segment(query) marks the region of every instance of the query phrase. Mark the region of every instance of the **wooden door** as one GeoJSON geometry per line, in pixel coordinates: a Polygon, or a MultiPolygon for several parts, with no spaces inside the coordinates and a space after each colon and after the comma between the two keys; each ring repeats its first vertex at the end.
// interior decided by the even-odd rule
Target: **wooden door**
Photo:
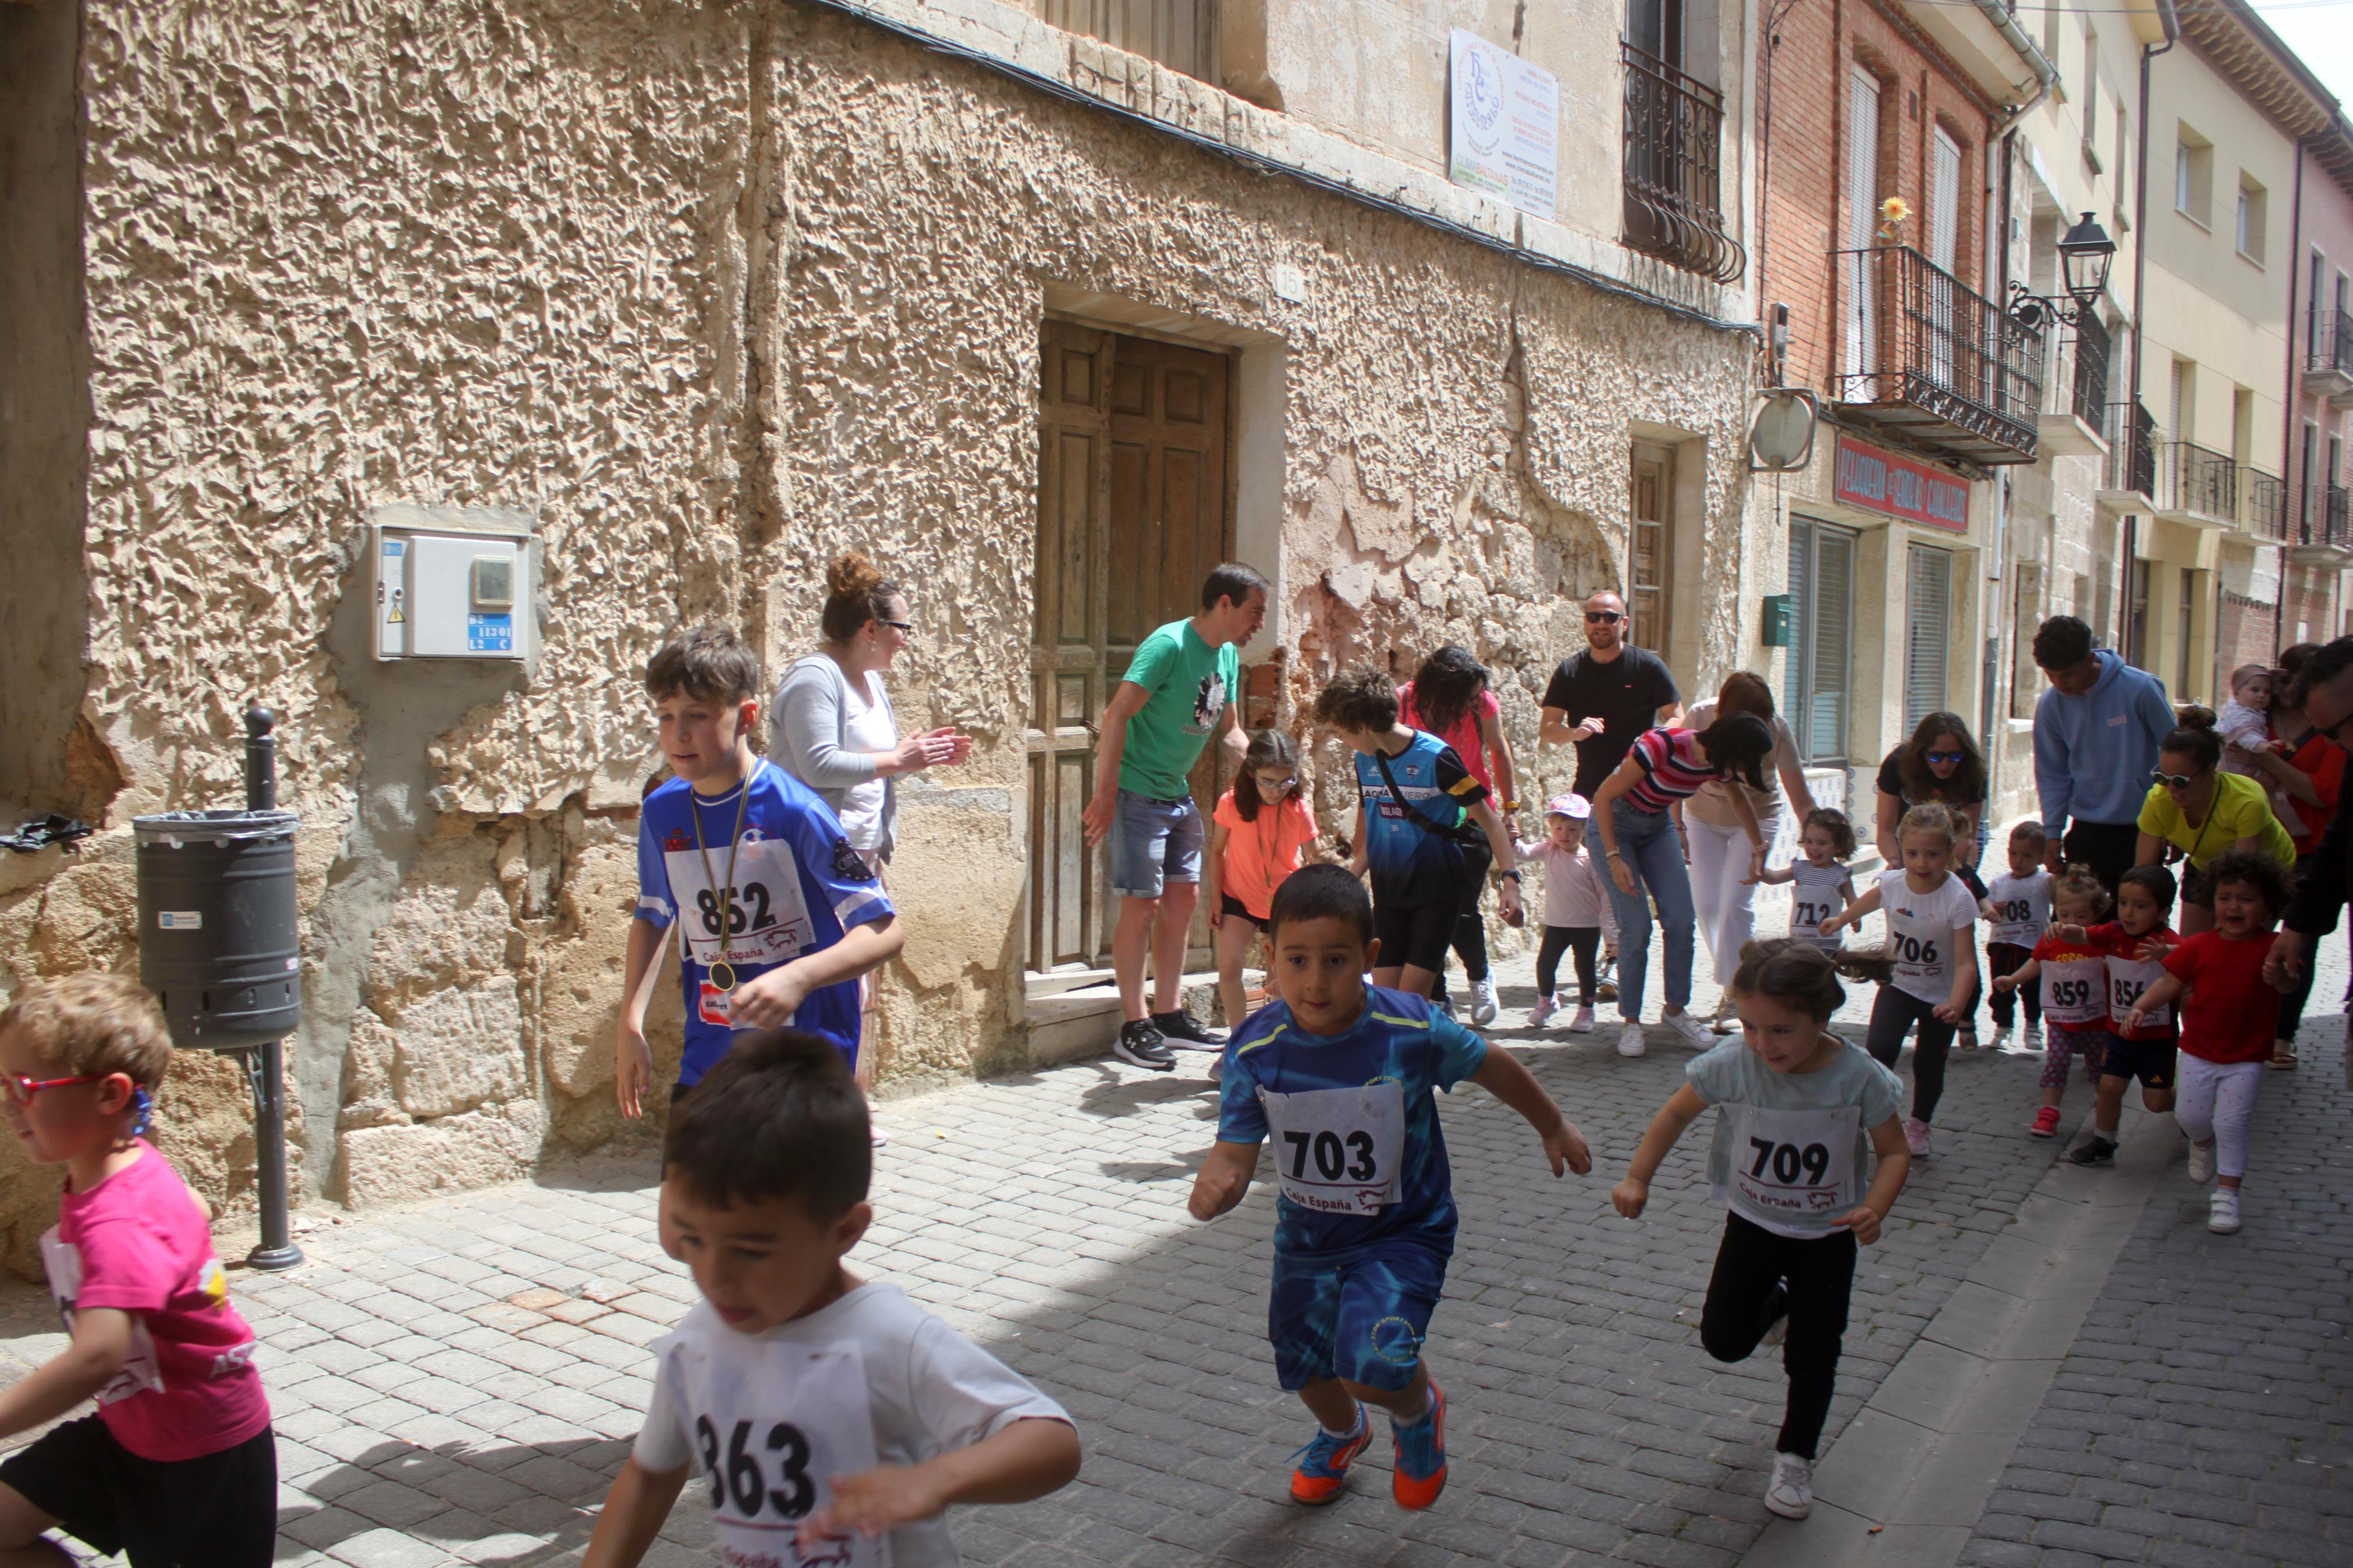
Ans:
{"type": "Polygon", "coordinates": [[[1669,448],[1640,442],[1633,444],[1630,542],[1630,579],[1626,603],[1630,620],[1629,641],[1666,658],[1670,645],[1671,585],[1673,582],[1672,475],[1673,458],[1669,448]]]}
{"type": "MultiPolygon", "coordinates": [[[[1194,613],[1201,580],[1232,550],[1228,472],[1229,359],[1219,353],[1050,320],[1041,343],[1039,462],[1030,753],[1029,970],[1095,965],[1105,957],[1114,910],[1105,885],[1106,857],[1084,845],[1080,814],[1095,785],[1094,753],[1099,716],[1140,640],[1155,627],[1194,613]]],[[[1218,783],[1213,748],[1207,748],[1190,783],[1207,816],[1218,783]]],[[[1196,922],[1196,946],[1206,946],[1206,922],[1196,922]]]]}

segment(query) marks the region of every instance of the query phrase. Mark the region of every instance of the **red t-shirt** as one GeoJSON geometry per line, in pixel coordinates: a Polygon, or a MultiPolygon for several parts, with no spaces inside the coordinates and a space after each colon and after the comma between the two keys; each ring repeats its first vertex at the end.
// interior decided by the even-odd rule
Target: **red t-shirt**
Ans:
{"type": "Polygon", "coordinates": [[[2261,980],[2261,968],[2277,933],[2269,931],[2234,942],[2211,930],[2186,939],[2165,961],[2165,968],[2189,987],[2180,1005],[2182,1025],[2179,1048],[2203,1059],[2224,1064],[2269,1059],[2278,1016],[2279,994],[2261,980]]]}
{"type": "Polygon", "coordinates": [[[2310,776],[2319,798],[2316,805],[2290,797],[2299,821],[2286,825],[2299,856],[2315,852],[2336,810],[2346,764],[2346,752],[2334,742],[2316,734],[2287,759],[2291,765],[2310,776]]]}
{"type": "Polygon", "coordinates": [[[2125,1020],[2147,986],[2153,984],[2165,973],[2164,960],[2142,961],[2137,955],[2142,944],[2152,940],[2173,945],[2181,940],[2177,933],[2163,926],[2138,937],[2128,934],[2118,921],[2111,921],[2090,928],[2085,933],[2092,946],[2104,954],[2110,1031],[2121,1037],[2138,1041],[2170,1039],[2174,1033],[2174,1012],[2170,1006],[2153,1010],[2142,1029],[2130,1033],[2124,1028],[2125,1020]]]}
{"type": "MultiPolygon", "coordinates": [[[[1492,792],[1493,788],[1487,752],[1482,737],[1480,721],[1482,717],[1498,715],[1501,704],[1492,691],[1483,691],[1446,732],[1430,731],[1454,750],[1469,773],[1492,792]]],[[[1417,719],[1412,699],[1413,683],[1409,681],[1397,689],[1402,722],[1418,729],[1427,729],[1417,719]]]]}
{"type": "Polygon", "coordinates": [[[69,1190],[61,1196],[59,1224],[40,1239],[51,1290],[69,1331],[78,1310],[121,1309],[132,1316],[132,1352],[120,1373],[97,1396],[100,1415],[117,1441],[142,1458],[168,1463],[220,1452],[249,1440],[269,1426],[269,1415],[261,1378],[252,1363],[255,1337],[228,1300],[227,1281],[197,1203],[164,1156],[142,1140],[140,1159],[84,1194],[69,1190]]]}

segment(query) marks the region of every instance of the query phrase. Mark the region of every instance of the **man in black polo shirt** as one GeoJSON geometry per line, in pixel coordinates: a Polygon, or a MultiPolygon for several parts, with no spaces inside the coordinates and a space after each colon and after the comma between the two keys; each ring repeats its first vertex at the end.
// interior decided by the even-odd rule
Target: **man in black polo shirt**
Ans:
{"type": "Polygon", "coordinates": [[[1623,761],[1637,738],[1651,727],[1673,724],[1683,714],[1679,690],[1665,663],[1655,654],[1629,643],[1630,623],[1621,596],[1604,590],[1588,598],[1584,619],[1588,648],[1562,661],[1553,676],[1542,700],[1540,737],[1547,744],[1575,744],[1578,763],[1573,793],[1588,799],[1623,761]]]}

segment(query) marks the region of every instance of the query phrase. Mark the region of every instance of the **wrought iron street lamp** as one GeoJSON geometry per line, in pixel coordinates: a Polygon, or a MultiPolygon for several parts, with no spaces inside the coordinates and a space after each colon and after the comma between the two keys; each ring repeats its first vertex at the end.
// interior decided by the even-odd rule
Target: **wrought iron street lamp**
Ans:
{"type": "Polygon", "coordinates": [[[2089,310],[2105,289],[2116,246],[2097,223],[2092,212],[2085,211],[2079,221],[2057,245],[2066,289],[2080,310],[2089,310]]]}

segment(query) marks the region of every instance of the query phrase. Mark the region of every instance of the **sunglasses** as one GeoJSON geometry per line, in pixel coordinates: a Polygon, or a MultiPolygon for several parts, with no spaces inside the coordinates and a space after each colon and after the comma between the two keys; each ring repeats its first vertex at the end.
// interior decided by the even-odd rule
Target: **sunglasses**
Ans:
{"type": "Polygon", "coordinates": [[[107,1074],[89,1074],[54,1079],[37,1079],[17,1074],[0,1075],[0,1087],[14,1104],[27,1107],[40,1091],[53,1088],[103,1081],[107,1074]]]}
{"type": "Polygon", "coordinates": [[[2204,775],[2202,773],[2190,774],[2168,773],[2160,769],[2152,770],[2151,776],[2153,782],[2174,790],[2187,790],[2204,775]]]}
{"type": "Polygon", "coordinates": [[[911,636],[915,629],[913,623],[888,619],[881,619],[881,624],[901,632],[903,635],[911,636]]]}
{"type": "Polygon", "coordinates": [[[1624,618],[1621,613],[1609,611],[1587,611],[1584,617],[1587,622],[1593,623],[1616,624],[1624,618]]]}
{"type": "Polygon", "coordinates": [[[1926,760],[1932,764],[1946,763],[1958,763],[1965,759],[1966,753],[1958,751],[1931,751],[1926,753],[1926,760]]]}

